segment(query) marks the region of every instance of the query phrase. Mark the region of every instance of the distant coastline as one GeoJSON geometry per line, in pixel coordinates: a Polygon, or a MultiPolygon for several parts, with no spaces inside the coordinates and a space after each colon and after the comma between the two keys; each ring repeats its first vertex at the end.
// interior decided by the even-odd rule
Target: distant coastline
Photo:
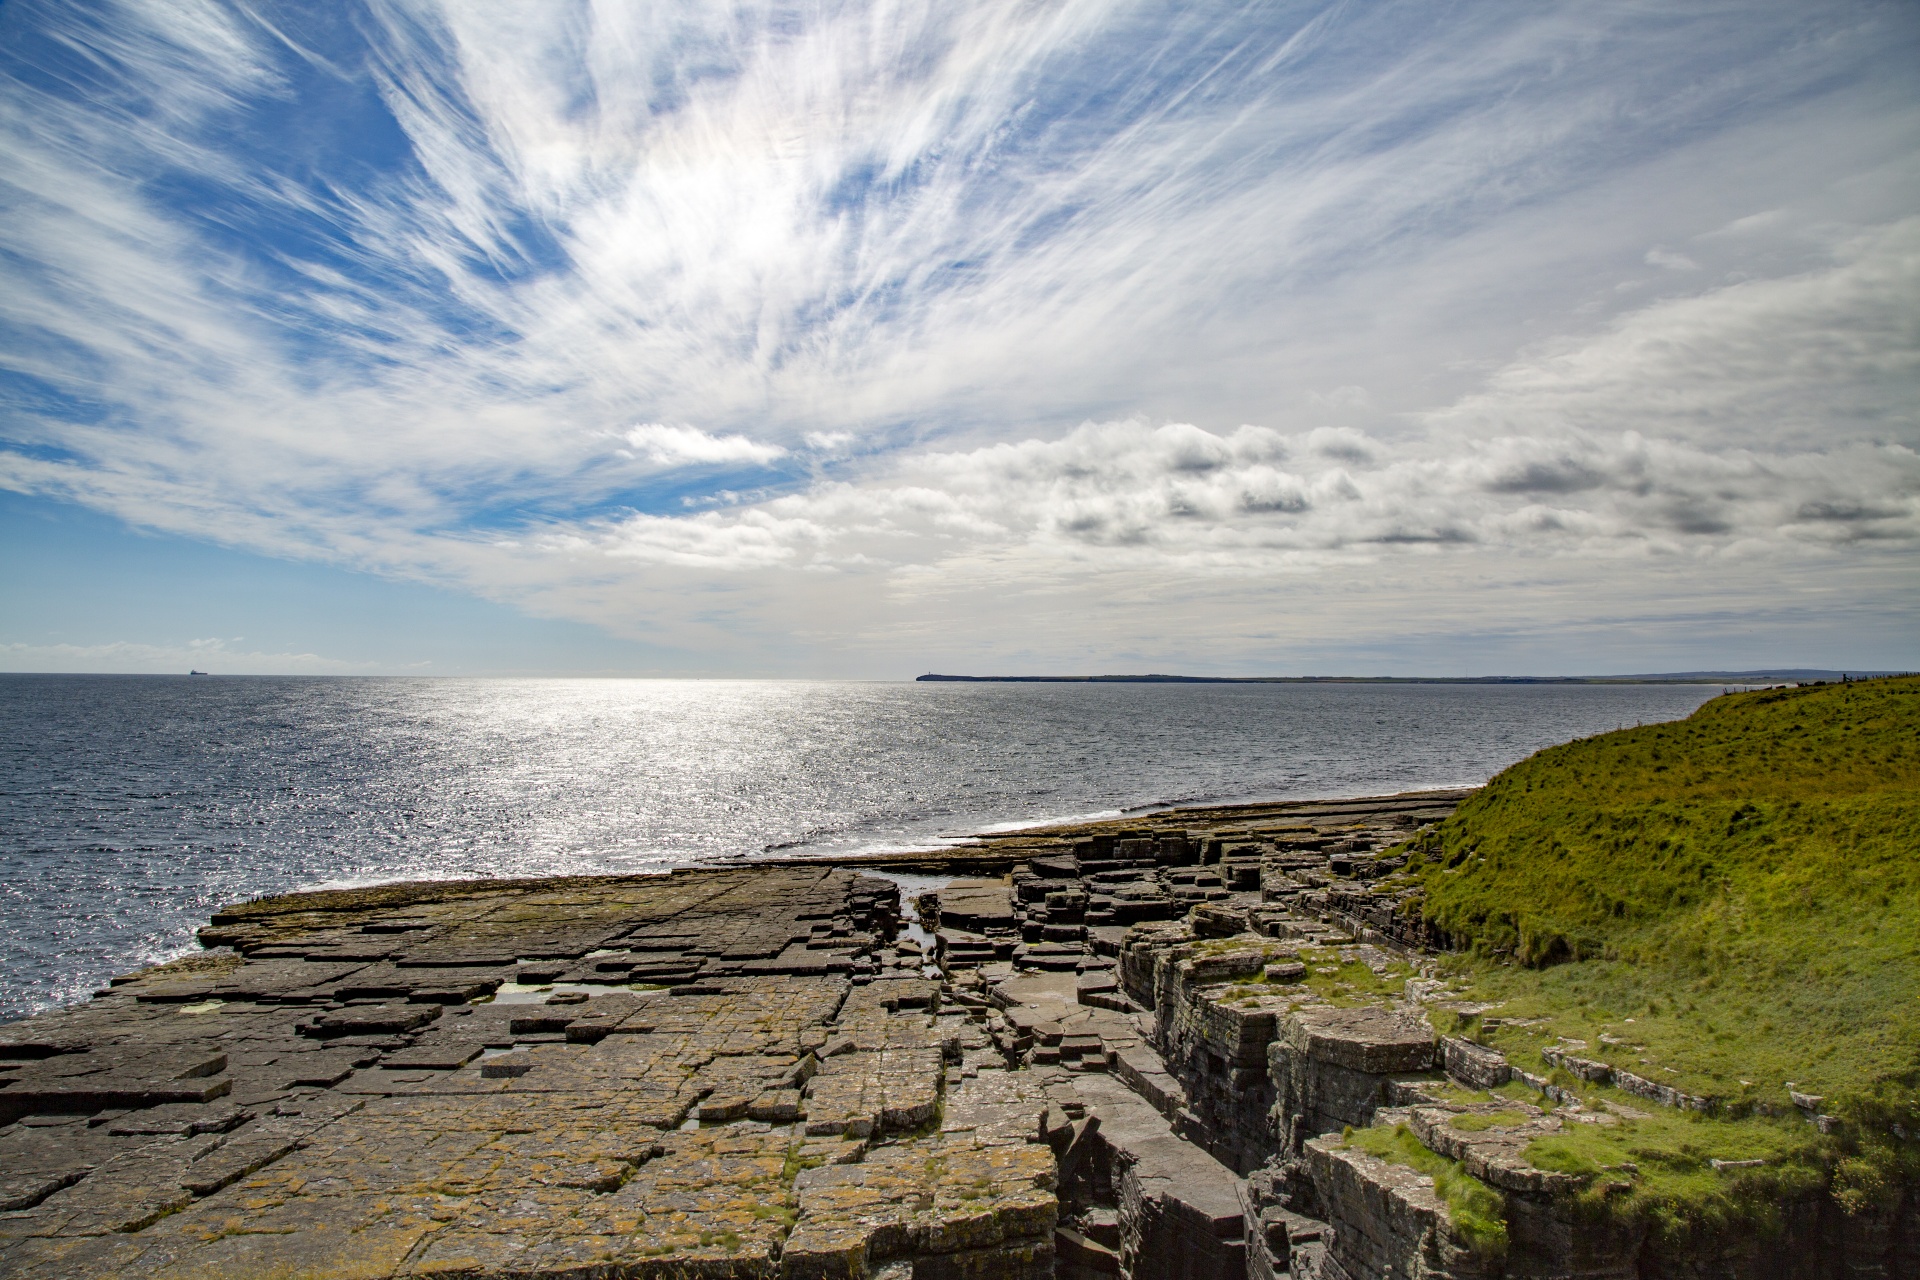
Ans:
{"type": "Polygon", "coordinates": [[[1850,671],[1807,669],[1768,669],[1745,671],[1709,671],[1591,676],[1401,677],[1379,676],[1203,676],[1168,674],[1024,675],[973,676],[930,673],[915,678],[919,682],[1057,683],[1336,684],[1646,684],[1677,683],[1710,684],[1818,683],[1899,674],[1887,671],[1850,671]]]}

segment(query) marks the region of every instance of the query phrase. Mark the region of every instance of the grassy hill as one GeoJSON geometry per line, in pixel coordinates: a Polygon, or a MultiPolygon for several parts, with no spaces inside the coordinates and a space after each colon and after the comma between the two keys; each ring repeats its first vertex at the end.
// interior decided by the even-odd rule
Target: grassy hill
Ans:
{"type": "MultiPolygon", "coordinates": [[[[1516,1065],[1617,1118],[1611,1125],[1575,1125],[1530,1144],[1527,1157],[1539,1167],[1596,1176],[1588,1194],[1594,1212],[1650,1226],[1664,1258],[1710,1258],[1779,1236],[1784,1206],[1824,1195],[1849,1218],[1890,1214],[1920,1174],[1920,681],[1920,677],[1721,696],[1684,721],[1627,730],[1550,748],[1505,771],[1443,823],[1402,847],[1410,862],[1391,882],[1422,888],[1410,902],[1465,949],[1444,966],[1463,1012],[1452,1030],[1497,1047],[1516,1065]],[[1676,1110],[1573,1077],[1541,1053],[1556,1048],[1713,1101],[1710,1111],[1676,1110]]],[[[1517,1081],[1501,1092],[1538,1100],[1517,1081]]]]}
{"type": "Polygon", "coordinates": [[[1872,1127],[1920,1126],[1914,1086],[1920,1082],[1920,677],[1724,695],[1685,720],[1612,733],[1547,749],[1502,773],[1447,821],[1417,841],[1408,874],[1424,886],[1424,914],[1473,953],[1458,975],[1478,998],[1503,1002],[1489,1040],[1520,1056],[1565,1036],[1587,1041],[1582,1054],[1741,1108],[1788,1108],[1787,1083],[1872,1127]]]}

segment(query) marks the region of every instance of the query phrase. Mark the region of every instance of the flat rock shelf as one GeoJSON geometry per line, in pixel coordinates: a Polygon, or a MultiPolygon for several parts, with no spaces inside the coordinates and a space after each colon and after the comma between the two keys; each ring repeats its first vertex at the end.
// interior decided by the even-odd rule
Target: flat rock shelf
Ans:
{"type": "MultiPolygon", "coordinates": [[[[0,1028],[0,1271],[11,1276],[713,1276],[858,1277],[1243,1276],[1247,1271],[1246,1181],[1234,1168],[1182,1134],[1182,1089],[1156,1057],[1153,1018],[1119,991],[1113,976],[1126,926],[1259,895],[1234,840],[1170,831],[1164,822],[994,837],[973,849],[876,861],[960,875],[922,906],[926,951],[902,927],[916,913],[881,866],[765,865],[648,877],[418,883],[284,896],[225,908],[201,934],[207,953],[122,978],[89,1002],[0,1028]]],[[[1350,847],[1367,816],[1444,815],[1452,795],[1370,809],[1280,806],[1267,816],[1333,819],[1350,847]]]]}
{"type": "Polygon", "coordinates": [[[1420,1006],[1401,994],[1360,1001],[1315,996],[1314,972],[1340,964],[1404,971],[1417,942],[1372,924],[1350,891],[1377,868],[1373,854],[1451,812],[1462,792],[1209,810],[986,837],[974,848],[829,865],[787,862],[644,877],[418,883],[291,895],[227,907],[201,932],[206,953],[121,978],[89,1002],[0,1028],[0,1274],[16,1277],[880,1277],[895,1280],[1553,1275],[1632,1276],[1634,1244],[1582,1226],[1566,1176],[1527,1166],[1524,1142],[1565,1117],[1517,1103],[1468,1125],[1457,1086],[1502,1070],[1484,1051],[1436,1037],[1420,1006]],[[1344,1128],[1408,1124],[1507,1194],[1512,1245],[1503,1263],[1458,1237],[1430,1179],[1341,1142],[1344,1128]],[[943,888],[906,902],[889,871],[938,872],[943,888]]]}

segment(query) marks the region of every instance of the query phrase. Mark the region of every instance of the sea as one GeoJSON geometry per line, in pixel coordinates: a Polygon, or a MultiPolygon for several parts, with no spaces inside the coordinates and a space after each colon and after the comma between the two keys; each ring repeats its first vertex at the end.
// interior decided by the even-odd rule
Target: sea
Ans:
{"type": "Polygon", "coordinates": [[[1359,795],[1473,785],[1544,746],[1624,726],[1685,717],[1720,688],[1679,685],[1361,684],[1026,684],[578,679],[409,679],[0,675],[0,1021],[85,998],[113,975],[194,949],[194,932],[221,904],[267,893],[412,879],[650,872],[774,856],[820,858],[958,844],[977,832],[1188,805],[1359,795]]]}

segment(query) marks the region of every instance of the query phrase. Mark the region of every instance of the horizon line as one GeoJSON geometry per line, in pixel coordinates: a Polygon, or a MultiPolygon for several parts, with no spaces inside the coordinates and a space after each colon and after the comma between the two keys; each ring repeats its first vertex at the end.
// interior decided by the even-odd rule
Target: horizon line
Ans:
{"type": "Polygon", "coordinates": [[[774,680],[875,683],[1112,683],[1215,684],[1653,684],[1657,683],[1732,684],[1810,683],[1882,678],[1915,674],[1911,671],[1804,668],[1763,668],[1740,671],[1729,670],[1575,675],[1479,675],[1408,676],[1388,675],[1287,675],[1237,676],[1158,673],[1079,675],[964,675],[929,673],[911,677],[678,674],[653,674],[618,672],[367,673],[345,672],[260,672],[212,673],[195,669],[189,672],[0,671],[0,678],[221,679],[387,680],[392,679],[469,680],[488,679],[604,679],[742,681],[774,680]]]}

